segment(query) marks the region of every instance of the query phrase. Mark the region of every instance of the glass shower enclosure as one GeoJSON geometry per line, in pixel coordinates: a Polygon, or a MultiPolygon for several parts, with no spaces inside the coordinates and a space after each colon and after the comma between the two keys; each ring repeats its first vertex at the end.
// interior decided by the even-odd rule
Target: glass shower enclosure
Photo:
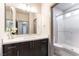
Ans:
{"type": "Polygon", "coordinates": [[[74,52],[78,54],[79,56],[79,51],[78,53],[79,49],[79,4],[77,3],[74,4],[70,3],[59,3],[61,4],[57,4],[53,9],[52,7],[53,14],[52,18],[53,22],[53,40],[54,46],[56,46],[62,48],[66,48],[66,49],[74,52]]]}

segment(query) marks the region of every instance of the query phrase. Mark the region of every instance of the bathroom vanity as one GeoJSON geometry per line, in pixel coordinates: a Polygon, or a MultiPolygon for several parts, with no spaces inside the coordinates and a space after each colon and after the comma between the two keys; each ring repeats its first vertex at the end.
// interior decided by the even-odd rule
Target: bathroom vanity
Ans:
{"type": "Polygon", "coordinates": [[[23,39],[19,37],[18,39],[13,39],[3,40],[3,56],[48,56],[48,38],[44,37],[39,37],[41,38],[37,37],[39,38],[34,37],[26,39],[23,39]]]}
{"type": "Polygon", "coordinates": [[[9,4],[9,3],[7,4],[6,2],[5,7],[5,34],[4,32],[5,36],[1,34],[2,36],[1,35],[2,42],[1,40],[2,44],[0,45],[1,47],[1,55],[6,56],[48,56],[48,34],[42,35],[43,34],[41,21],[42,20],[40,14],[41,16],[41,10],[40,6],[41,8],[41,4],[25,4],[27,3],[23,4],[22,3],[18,4],[14,3],[15,4],[9,4]],[[23,7],[24,8],[19,8],[19,7],[23,7]],[[30,8],[28,11],[28,7],[30,8]]]}

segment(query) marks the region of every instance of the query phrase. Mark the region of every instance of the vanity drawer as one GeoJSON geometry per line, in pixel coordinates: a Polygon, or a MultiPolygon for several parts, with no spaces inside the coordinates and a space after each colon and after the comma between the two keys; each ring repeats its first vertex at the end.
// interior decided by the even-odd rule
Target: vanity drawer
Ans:
{"type": "Polygon", "coordinates": [[[3,45],[3,56],[16,56],[17,54],[17,49],[18,49],[16,44],[11,44],[7,45],[3,45]]]}

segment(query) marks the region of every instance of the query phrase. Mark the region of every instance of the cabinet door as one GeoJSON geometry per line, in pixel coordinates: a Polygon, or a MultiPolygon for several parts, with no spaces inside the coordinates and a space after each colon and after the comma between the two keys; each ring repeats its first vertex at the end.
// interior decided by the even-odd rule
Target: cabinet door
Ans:
{"type": "Polygon", "coordinates": [[[48,56],[48,39],[44,39],[42,40],[31,41],[30,44],[30,48],[29,51],[30,49],[30,54],[28,55],[33,56],[48,56]]]}
{"type": "Polygon", "coordinates": [[[33,56],[48,56],[48,39],[44,39],[42,40],[31,41],[30,43],[30,55],[33,56]]]}
{"type": "Polygon", "coordinates": [[[39,42],[41,41],[30,41],[28,42],[23,42],[19,44],[19,55],[22,56],[39,56],[40,54],[40,50],[41,52],[40,47],[40,43],[39,42]]]}
{"type": "Polygon", "coordinates": [[[30,54],[30,43],[28,42],[22,42],[24,43],[20,43],[19,46],[19,55],[22,56],[29,56],[30,54]]]}
{"type": "Polygon", "coordinates": [[[36,40],[38,41],[31,41],[30,44],[30,56],[39,56],[40,54],[40,41],[36,40]]]}
{"type": "Polygon", "coordinates": [[[41,51],[41,56],[48,56],[48,39],[44,39],[43,41],[42,39],[40,45],[41,43],[41,50],[40,53],[41,51]]]}
{"type": "Polygon", "coordinates": [[[37,56],[41,56],[41,52],[40,54],[41,50],[41,47],[40,40],[36,40],[38,41],[34,41],[33,47],[34,51],[34,55],[37,56]]]}
{"type": "Polygon", "coordinates": [[[17,49],[16,45],[3,45],[3,55],[6,56],[16,56],[17,54],[17,49]]]}

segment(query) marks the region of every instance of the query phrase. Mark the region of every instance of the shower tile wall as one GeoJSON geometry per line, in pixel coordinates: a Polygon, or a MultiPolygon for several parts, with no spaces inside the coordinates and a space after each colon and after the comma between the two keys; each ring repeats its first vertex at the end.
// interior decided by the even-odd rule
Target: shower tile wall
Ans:
{"type": "Polygon", "coordinates": [[[74,15],[70,17],[66,18],[64,18],[64,31],[66,31],[65,34],[65,43],[69,43],[67,44],[77,47],[79,47],[79,14],[75,15],[74,15]]]}

